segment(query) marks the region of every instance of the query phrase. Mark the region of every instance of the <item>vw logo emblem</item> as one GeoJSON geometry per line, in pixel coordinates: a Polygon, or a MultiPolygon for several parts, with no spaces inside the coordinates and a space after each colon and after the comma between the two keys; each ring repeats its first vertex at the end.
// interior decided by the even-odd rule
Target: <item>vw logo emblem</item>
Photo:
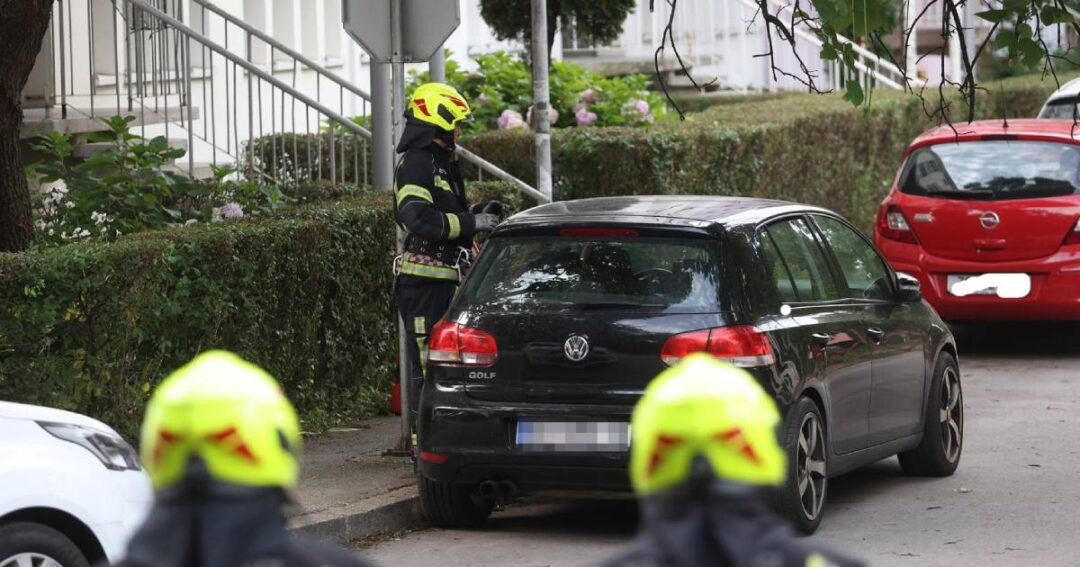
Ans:
{"type": "Polygon", "coordinates": [[[1000,223],[1000,218],[996,213],[992,212],[985,212],[980,218],[980,223],[984,228],[988,229],[993,229],[997,227],[1000,223]]]}
{"type": "Polygon", "coordinates": [[[590,347],[588,340],[585,336],[577,335],[573,335],[568,338],[564,344],[564,354],[569,361],[576,362],[581,362],[589,355],[590,347]]]}

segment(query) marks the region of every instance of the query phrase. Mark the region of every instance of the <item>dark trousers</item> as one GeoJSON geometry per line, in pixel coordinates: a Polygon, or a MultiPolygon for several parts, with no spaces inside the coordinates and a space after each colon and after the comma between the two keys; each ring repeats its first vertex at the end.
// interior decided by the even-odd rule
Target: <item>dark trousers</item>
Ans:
{"type": "Polygon", "coordinates": [[[424,365],[428,339],[434,326],[445,314],[457,289],[457,283],[435,281],[431,283],[397,283],[396,290],[399,311],[406,330],[407,339],[407,354],[412,372],[409,391],[409,414],[415,431],[417,410],[425,369],[424,365]]]}

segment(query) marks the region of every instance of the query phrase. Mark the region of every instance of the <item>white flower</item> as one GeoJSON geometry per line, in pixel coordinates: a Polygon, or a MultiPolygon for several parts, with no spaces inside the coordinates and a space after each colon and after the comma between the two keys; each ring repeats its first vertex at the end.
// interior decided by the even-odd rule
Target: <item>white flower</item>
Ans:
{"type": "Polygon", "coordinates": [[[237,203],[228,203],[220,207],[213,208],[211,222],[221,222],[222,220],[243,218],[244,214],[242,206],[237,203]]]}

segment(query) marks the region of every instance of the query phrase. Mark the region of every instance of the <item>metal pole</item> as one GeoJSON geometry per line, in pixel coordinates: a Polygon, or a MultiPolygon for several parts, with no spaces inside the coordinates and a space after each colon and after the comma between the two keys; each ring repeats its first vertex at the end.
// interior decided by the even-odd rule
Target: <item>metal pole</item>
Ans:
{"type": "Polygon", "coordinates": [[[546,0],[532,0],[532,64],[533,86],[533,116],[535,123],[535,147],[537,166],[537,189],[550,200],[552,196],[552,179],[549,110],[549,90],[546,0]]]}
{"type": "Polygon", "coordinates": [[[431,58],[429,61],[429,80],[432,82],[445,82],[445,53],[443,48],[441,45],[440,47],[431,58]]]}
{"type": "MultiPolygon", "coordinates": [[[[965,3],[962,17],[964,24],[965,43],[970,57],[974,57],[974,54],[978,51],[976,43],[977,39],[976,28],[976,19],[975,14],[977,7],[975,1],[969,1],[965,3]]],[[[972,64],[971,73],[977,76],[977,71],[972,64]]]]}
{"type": "Polygon", "coordinates": [[[394,162],[393,149],[395,145],[393,138],[391,119],[392,111],[389,95],[390,91],[390,65],[383,63],[377,63],[373,59],[370,63],[371,87],[371,104],[373,156],[373,188],[378,191],[393,191],[394,162]]]}
{"type": "Polygon", "coordinates": [[[905,53],[906,76],[910,79],[918,78],[917,61],[918,63],[918,31],[912,28],[919,13],[919,7],[916,0],[907,0],[905,4],[904,25],[904,31],[907,35],[907,43],[905,53]]]}
{"type": "MultiPolygon", "coordinates": [[[[401,0],[391,0],[391,35],[392,49],[391,66],[392,73],[389,105],[384,103],[384,108],[390,108],[392,124],[392,134],[390,138],[374,138],[377,143],[394,147],[403,134],[404,122],[402,105],[404,100],[404,68],[401,0]]],[[[415,369],[411,368],[411,361],[408,356],[407,339],[404,322],[398,317],[399,337],[400,382],[402,411],[401,435],[400,449],[408,451],[411,447],[411,409],[412,404],[410,386],[415,369]]],[[[399,226],[397,230],[397,254],[403,253],[405,235],[399,226]]]]}

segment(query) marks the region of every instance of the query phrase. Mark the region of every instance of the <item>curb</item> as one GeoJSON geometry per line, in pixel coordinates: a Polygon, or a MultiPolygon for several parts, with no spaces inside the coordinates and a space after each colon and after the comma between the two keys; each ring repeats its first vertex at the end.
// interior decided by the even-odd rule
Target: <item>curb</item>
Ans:
{"type": "Polygon", "coordinates": [[[345,544],[378,535],[410,528],[420,525],[422,520],[416,486],[407,486],[365,500],[359,503],[302,516],[291,519],[289,529],[325,540],[333,539],[345,544]]]}

